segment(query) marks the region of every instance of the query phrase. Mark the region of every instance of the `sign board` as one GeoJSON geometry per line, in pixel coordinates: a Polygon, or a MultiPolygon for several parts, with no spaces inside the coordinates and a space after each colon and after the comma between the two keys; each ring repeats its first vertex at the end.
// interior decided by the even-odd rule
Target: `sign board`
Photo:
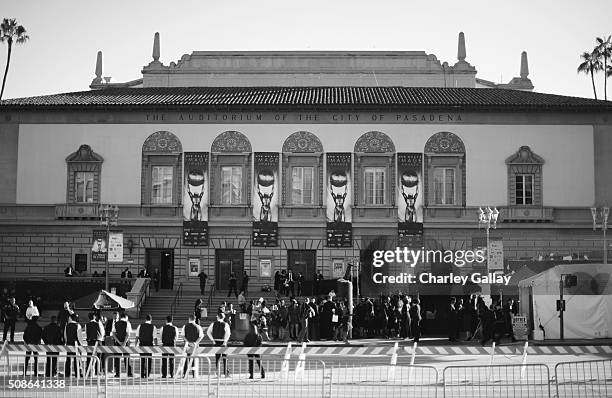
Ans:
{"type": "Polygon", "coordinates": [[[198,276],[200,272],[200,259],[198,258],[189,258],[188,262],[189,270],[189,276],[198,276]]]}
{"type": "Polygon", "coordinates": [[[123,263],[123,233],[119,232],[109,232],[109,242],[108,263],[123,263]]]}
{"type": "Polygon", "coordinates": [[[108,245],[107,238],[105,230],[94,230],[93,232],[91,256],[91,262],[105,262],[106,260],[108,245]]]}
{"type": "Polygon", "coordinates": [[[528,335],[527,320],[527,316],[517,316],[512,317],[512,325],[514,336],[517,340],[527,340],[528,335]]]}
{"type": "Polygon", "coordinates": [[[342,259],[333,259],[333,277],[335,278],[339,278],[344,276],[344,260],[342,259]]]}
{"type": "Polygon", "coordinates": [[[271,260],[269,259],[260,259],[260,277],[271,277],[271,260]]]}
{"type": "Polygon", "coordinates": [[[489,250],[490,252],[488,258],[489,261],[488,266],[488,271],[494,271],[498,270],[503,271],[504,269],[504,263],[503,242],[501,238],[490,238],[489,243],[489,250]]]}

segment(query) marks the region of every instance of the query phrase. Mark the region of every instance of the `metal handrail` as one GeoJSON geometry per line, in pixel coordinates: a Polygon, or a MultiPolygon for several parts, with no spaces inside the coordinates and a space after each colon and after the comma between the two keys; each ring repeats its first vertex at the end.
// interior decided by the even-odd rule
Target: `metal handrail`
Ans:
{"type": "Polygon", "coordinates": [[[174,315],[179,301],[182,296],[183,287],[183,283],[181,281],[178,288],[172,303],[171,306],[170,312],[173,317],[174,315]]]}
{"type": "Polygon", "coordinates": [[[212,304],[212,300],[213,294],[215,291],[215,286],[212,282],[209,295],[207,303],[206,308],[210,309],[212,304]]]}

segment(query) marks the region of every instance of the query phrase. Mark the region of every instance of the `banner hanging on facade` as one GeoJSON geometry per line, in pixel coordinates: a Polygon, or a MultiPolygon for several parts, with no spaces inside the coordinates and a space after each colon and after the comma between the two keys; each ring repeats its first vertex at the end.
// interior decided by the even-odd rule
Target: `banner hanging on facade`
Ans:
{"type": "Polygon", "coordinates": [[[352,216],[351,212],[352,200],[351,156],[351,153],[327,153],[327,174],[326,205],[327,227],[326,233],[327,237],[327,246],[332,247],[352,247],[352,216]]]}
{"type": "Polygon", "coordinates": [[[123,263],[123,233],[119,232],[109,232],[108,249],[108,263],[123,263]]]}
{"type": "Polygon", "coordinates": [[[253,191],[253,218],[252,245],[259,247],[278,246],[278,200],[280,191],[278,174],[279,164],[279,154],[275,152],[258,152],[254,154],[254,171],[255,181],[253,191]]]}
{"type": "Polygon", "coordinates": [[[183,245],[188,246],[208,246],[208,220],[209,186],[208,169],[209,153],[205,152],[184,152],[184,173],[183,222],[183,245]]]}
{"type": "Polygon", "coordinates": [[[398,181],[397,185],[398,195],[397,203],[398,207],[398,228],[399,242],[401,246],[415,248],[419,248],[423,247],[423,204],[422,173],[423,153],[397,153],[398,165],[398,181]]]}
{"type": "Polygon", "coordinates": [[[93,232],[91,260],[93,262],[105,262],[108,250],[108,246],[106,230],[94,230],[93,232]]]}

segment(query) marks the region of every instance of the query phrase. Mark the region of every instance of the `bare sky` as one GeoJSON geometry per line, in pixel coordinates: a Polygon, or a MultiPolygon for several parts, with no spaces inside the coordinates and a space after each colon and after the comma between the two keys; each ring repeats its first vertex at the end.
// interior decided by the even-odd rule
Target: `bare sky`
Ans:
{"type": "MultiPolygon", "coordinates": [[[[519,75],[520,55],[523,50],[528,52],[530,77],[535,86],[534,91],[593,98],[590,77],[575,73],[582,52],[593,48],[596,36],[612,35],[612,0],[439,0],[435,1],[393,0],[312,0],[304,1],[282,0],[176,0],[172,1],[108,0],[99,2],[78,0],[21,0],[1,3],[0,17],[12,17],[27,28],[31,40],[24,45],[14,47],[4,99],[10,98],[86,90],[94,76],[96,53],[102,49],[104,56],[104,76],[112,76],[113,83],[140,78],[142,67],[151,61],[153,35],[157,30],[161,36],[161,60],[165,65],[195,50],[409,50],[424,51],[452,64],[456,63],[458,31],[466,34],[467,60],[477,68],[477,77],[497,82],[506,82],[519,75]]],[[[0,70],[4,71],[7,47],[4,43],[0,48],[0,70]]],[[[596,82],[599,97],[603,99],[603,79],[601,75],[596,82]]],[[[608,91],[612,97],[612,86],[608,91]]]]}

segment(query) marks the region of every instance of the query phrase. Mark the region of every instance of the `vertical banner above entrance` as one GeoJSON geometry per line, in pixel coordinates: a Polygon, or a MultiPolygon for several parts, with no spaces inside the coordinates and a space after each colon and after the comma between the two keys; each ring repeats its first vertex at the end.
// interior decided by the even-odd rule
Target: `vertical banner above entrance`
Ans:
{"type": "Polygon", "coordinates": [[[326,158],[327,175],[326,206],[327,226],[326,230],[327,242],[327,247],[352,247],[352,216],[351,212],[352,200],[351,153],[327,153],[326,158]]]}
{"type": "Polygon", "coordinates": [[[93,230],[92,246],[92,250],[91,257],[92,262],[105,262],[107,258],[108,250],[108,243],[106,230],[93,230]]]}
{"type": "Polygon", "coordinates": [[[419,248],[423,247],[423,192],[422,186],[423,176],[422,171],[423,153],[397,153],[398,165],[398,197],[397,201],[398,207],[398,229],[399,245],[412,248],[419,248]]]}
{"type": "Polygon", "coordinates": [[[188,246],[208,246],[208,225],[209,183],[208,171],[209,153],[205,152],[184,152],[184,182],[183,187],[184,191],[183,204],[183,245],[188,246]]]}
{"type": "Polygon", "coordinates": [[[254,155],[254,175],[255,181],[253,191],[253,218],[252,245],[258,247],[271,247],[278,246],[278,212],[279,184],[278,172],[279,168],[279,154],[275,152],[256,152],[254,155]]]}

